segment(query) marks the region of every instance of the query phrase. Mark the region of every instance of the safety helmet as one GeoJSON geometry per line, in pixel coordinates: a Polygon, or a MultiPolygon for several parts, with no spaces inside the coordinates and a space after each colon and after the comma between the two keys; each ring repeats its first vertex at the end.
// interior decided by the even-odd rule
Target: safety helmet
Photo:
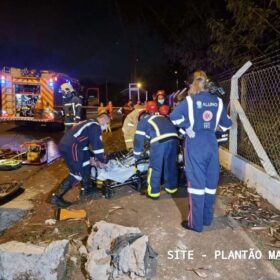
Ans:
{"type": "Polygon", "coordinates": [[[68,93],[74,92],[74,89],[70,82],[65,83],[61,84],[60,88],[63,92],[67,94],[68,93]]]}
{"type": "Polygon", "coordinates": [[[158,107],[156,102],[154,101],[147,101],[145,108],[147,112],[152,113],[156,113],[158,111],[158,107]]]}
{"type": "Polygon", "coordinates": [[[156,99],[160,96],[161,96],[165,97],[166,95],[164,90],[158,90],[156,93],[156,99]]]}
{"type": "Polygon", "coordinates": [[[171,108],[167,105],[162,105],[161,107],[160,105],[159,111],[160,115],[166,116],[169,115],[170,109],[171,108]]]}

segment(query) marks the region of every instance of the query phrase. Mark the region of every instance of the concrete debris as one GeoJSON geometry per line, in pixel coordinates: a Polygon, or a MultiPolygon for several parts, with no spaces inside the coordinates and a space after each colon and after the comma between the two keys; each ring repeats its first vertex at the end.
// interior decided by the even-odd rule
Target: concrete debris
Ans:
{"type": "Polygon", "coordinates": [[[92,279],[100,280],[107,279],[138,279],[149,278],[155,275],[157,263],[157,255],[151,247],[147,236],[142,233],[139,228],[127,227],[105,222],[106,221],[100,221],[94,225],[87,242],[87,248],[89,252],[88,256],[88,260],[86,264],[86,269],[92,279]]]}
{"type": "Polygon", "coordinates": [[[106,221],[99,221],[93,226],[92,231],[88,238],[87,243],[87,248],[89,252],[90,252],[97,249],[101,249],[110,250],[112,241],[116,239],[119,236],[124,235],[130,233],[141,233],[141,232],[139,228],[131,227],[126,227],[119,225],[114,224],[105,222],[106,221]]]}
{"type": "Polygon", "coordinates": [[[80,255],[87,255],[87,253],[88,253],[86,248],[83,244],[81,247],[80,245],[79,251],[80,255]]]}
{"type": "Polygon", "coordinates": [[[110,265],[111,261],[111,257],[107,254],[105,249],[101,249],[99,250],[95,250],[89,253],[87,262],[85,266],[86,270],[89,274],[92,280],[108,280],[110,276],[111,272],[111,267],[110,265]]]}
{"type": "Polygon", "coordinates": [[[7,208],[1,208],[0,211],[0,232],[8,228],[16,222],[25,216],[28,212],[28,210],[26,209],[7,208]]]}
{"type": "Polygon", "coordinates": [[[66,258],[65,256],[68,252],[69,244],[69,240],[61,240],[59,241],[55,241],[51,243],[46,247],[23,243],[15,241],[8,242],[0,245],[0,279],[10,280],[19,279],[53,280],[63,279],[66,271],[66,258]]]}

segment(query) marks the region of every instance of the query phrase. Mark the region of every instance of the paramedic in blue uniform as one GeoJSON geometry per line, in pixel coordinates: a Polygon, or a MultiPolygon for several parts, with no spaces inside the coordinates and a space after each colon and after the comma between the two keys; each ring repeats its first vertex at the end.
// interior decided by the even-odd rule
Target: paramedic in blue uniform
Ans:
{"type": "Polygon", "coordinates": [[[203,226],[209,226],[213,219],[216,189],[218,184],[219,174],[220,169],[219,164],[218,144],[216,139],[215,132],[218,128],[224,131],[229,130],[232,124],[221,99],[215,95],[210,94],[205,88],[206,74],[202,71],[198,71],[202,73],[195,72],[194,79],[190,89],[189,96],[177,106],[170,115],[172,122],[179,128],[185,129],[186,133],[185,149],[186,157],[185,169],[188,182],[189,204],[189,210],[188,221],[182,221],[182,227],[199,232],[203,231],[203,226]]]}
{"type": "Polygon", "coordinates": [[[80,182],[81,184],[80,198],[83,199],[89,197],[95,190],[90,181],[91,163],[94,162],[98,167],[103,168],[104,166],[104,151],[102,139],[102,131],[106,130],[111,118],[106,114],[102,114],[95,120],[91,120],[83,121],[76,125],[64,135],[59,144],[59,150],[69,169],[70,173],[68,177],[62,182],[57,191],[53,194],[51,202],[60,207],[67,207],[72,204],[62,198],[71,188],[74,184],[80,182]]]}
{"type": "Polygon", "coordinates": [[[158,199],[160,196],[161,179],[163,174],[165,189],[166,193],[172,194],[176,192],[178,183],[177,168],[177,153],[178,137],[176,129],[170,120],[170,119],[157,113],[158,109],[156,101],[148,101],[146,104],[146,111],[149,113],[143,117],[138,123],[134,138],[134,155],[136,160],[140,158],[142,153],[144,150],[144,145],[145,141],[150,141],[150,166],[149,166],[147,182],[148,183],[147,196],[153,199],[158,199]]]}
{"type": "Polygon", "coordinates": [[[60,88],[62,92],[62,96],[63,100],[62,100],[64,119],[64,123],[66,131],[70,129],[73,125],[81,121],[82,109],[82,102],[75,92],[73,87],[70,82],[66,82],[68,83],[63,83],[60,87],[60,88]]]}

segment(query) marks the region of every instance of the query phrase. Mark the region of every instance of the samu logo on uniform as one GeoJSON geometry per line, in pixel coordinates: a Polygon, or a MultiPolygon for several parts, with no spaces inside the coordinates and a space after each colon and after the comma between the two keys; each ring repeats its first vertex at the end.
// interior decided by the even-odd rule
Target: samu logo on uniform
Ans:
{"type": "Polygon", "coordinates": [[[209,122],[213,117],[213,113],[210,111],[205,111],[203,114],[203,120],[207,122],[209,122]]]}
{"type": "Polygon", "coordinates": [[[202,107],[202,102],[201,101],[197,101],[196,104],[198,109],[201,109],[202,107]]]}

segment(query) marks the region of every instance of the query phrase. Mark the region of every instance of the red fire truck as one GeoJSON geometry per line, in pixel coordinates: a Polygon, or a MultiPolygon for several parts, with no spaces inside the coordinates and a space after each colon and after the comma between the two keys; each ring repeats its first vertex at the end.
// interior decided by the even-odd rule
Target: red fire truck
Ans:
{"type": "Polygon", "coordinates": [[[76,90],[79,88],[79,81],[70,77],[66,74],[45,70],[38,71],[34,70],[4,67],[0,73],[1,80],[0,83],[0,121],[14,121],[19,125],[25,125],[29,123],[37,123],[42,125],[49,124],[61,124],[63,120],[60,113],[62,104],[62,94],[59,89],[61,84],[66,82],[70,82],[76,90]]]}

